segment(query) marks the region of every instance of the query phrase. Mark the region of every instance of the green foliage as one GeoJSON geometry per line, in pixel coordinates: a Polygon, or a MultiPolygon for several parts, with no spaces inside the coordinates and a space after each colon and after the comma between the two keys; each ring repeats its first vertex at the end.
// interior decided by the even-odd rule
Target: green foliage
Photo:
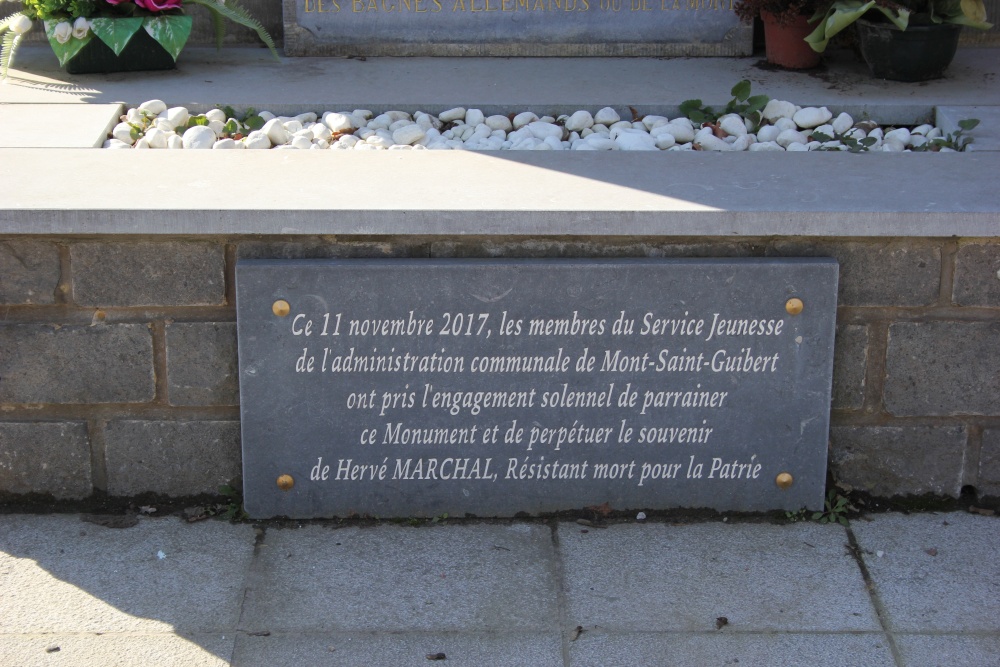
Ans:
{"type": "Polygon", "coordinates": [[[959,129],[942,137],[931,139],[923,145],[912,149],[916,152],[935,152],[939,151],[943,148],[948,148],[957,151],[964,151],[973,141],[972,137],[965,136],[965,132],[969,132],[979,125],[980,119],[965,119],[958,122],[959,129]]]}
{"type": "Polygon", "coordinates": [[[836,0],[822,8],[810,19],[810,23],[816,23],[817,27],[805,40],[815,52],[821,52],[825,50],[830,39],[870,12],[877,12],[901,30],[907,30],[912,15],[919,14],[927,21],[934,23],[953,23],[987,30],[993,26],[987,22],[984,0],[903,0],[899,3],[876,0],[836,0]]]}
{"type": "MultiPolygon", "coordinates": [[[[866,152],[878,142],[874,137],[865,137],[861,139],[857,139],[849,133],[840,134],[835,132],[832,136],[819,132],[814,131],[810,136],[813,140],[822,142],[839,141],[846,147],[848,151],[853,153],[866,152]]],[[[822,151],[838,151],[841,149],[834,147],[821,147],[815,150],[822,151]]]]}
{"type": "Polygon", "coordinates": [[[704,105],[701,99],[690,99],[680,103],[680,112],[695,124],[714,123],[721,116],[732,113],[736,113],[751,121],[756,129],[760,126],[762,119],[761,113],[770,99],[765,95],[751,96],[751,81],[744,79],[737,83],[731,90],[732,98],[721,112],[717,112],[710,107],[704,105]]]}
{"type": "MultiPolygon", "coordinates": [[[[257,21],[243,8],[237,4],[235,0],[228,0],[225,5],[214,0],[188,0],[186,1],[203,6],[213,14],[226,19],[255,31],[260,39],[269,49],[275,60],[280,60],[272,39],[263,26],[257,21]]],[[[222,34],[216,23],[215,30],[217,47],[221,48],[222,44],[221,38],[222,34]]]]}
{"type": "Polygon", "coordinates": [[[824,510],[815,512],[811,515],[811,519],[820,523],[838,523],[845,526],[849,525],[847,514],[854,509],[850,504],[848,499],[840,494],[832,488],[827,494],[824,505],[824,510]]]}
{"type": "Polygon", "coordinates": [[[217,506],[217,510],[216,515],[233,522],[239,522],[247,520],[249,517],[243,508],[242,496],[238,490],[229,485],[224,485],[219,487],[219,492],[229,499],[228,503],[217,506]]]}

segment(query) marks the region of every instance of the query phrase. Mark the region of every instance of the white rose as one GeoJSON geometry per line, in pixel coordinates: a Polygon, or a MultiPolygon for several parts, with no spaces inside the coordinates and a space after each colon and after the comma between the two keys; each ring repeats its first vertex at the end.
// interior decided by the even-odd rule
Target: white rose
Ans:
{"type": "Polygon", "coordinates": [[[30,30],[32,26],[32,21],[26,16],[22,14],[14,17],[8,27],[16,34],[23,34],[30,30]]]}
{"type": "Polygon", "coordinates": [[[70,23],[64,21],[57,24],[53,32],[53,35],[60,44],[66,44],[72,36],[73,29],[70,23]]]}
{"type": "Polygon", "coordinates": [[[78,17],[73,24],[73,29],[72,33],[74,38],[81,39],[86,37],[90,29],[89,21],[84,17],[78,17]]]}

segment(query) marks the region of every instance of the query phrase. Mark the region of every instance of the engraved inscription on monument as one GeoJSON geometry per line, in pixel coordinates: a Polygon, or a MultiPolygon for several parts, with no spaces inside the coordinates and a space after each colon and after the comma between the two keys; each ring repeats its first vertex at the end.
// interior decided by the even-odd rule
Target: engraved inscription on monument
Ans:
{"type": "Polygon", "coordinates": [[[284,53],[295,56],[342,55],[375,56],[441,55],[498,56],[727,56],[750,55],[752,48],[752,27],[741,24],[733,9],[733,0],[284,0],[284,53]]]}
{"type": "Polygon", "coordinates": [[[833,259],[703,260],[404,260],[242,261],[236,269],[245,506],[254,517],[405,516],[463,515],[500,516],[571,509],[608,502],[615,509],[694,507],[740,510],[820,508],[825,483],[838,267],[833,259]]]}

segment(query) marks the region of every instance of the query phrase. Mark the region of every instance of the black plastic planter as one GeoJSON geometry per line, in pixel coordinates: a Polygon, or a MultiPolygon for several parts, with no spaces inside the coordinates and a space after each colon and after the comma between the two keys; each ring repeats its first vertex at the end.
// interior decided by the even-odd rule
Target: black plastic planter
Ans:
{"type": "Polygon", "coordinates": [[[174,69],[176,65],[172,56],[143,29],[139,29],[119,55],[115,55],[111,48],[95,36],[71,59],[64,66],[66,72],[73,74],[160,70],[174,69]]]}
{"type": "Polygon", "coordinates": [[[940,78],[955,56],[962,26],[949,23],[922,25],[910,25],[904,32],[889,22],[875,22],[861,19],[856,22],[861,52],[873,75],[877,78],[907,82],[917,82],[940,78]]]}

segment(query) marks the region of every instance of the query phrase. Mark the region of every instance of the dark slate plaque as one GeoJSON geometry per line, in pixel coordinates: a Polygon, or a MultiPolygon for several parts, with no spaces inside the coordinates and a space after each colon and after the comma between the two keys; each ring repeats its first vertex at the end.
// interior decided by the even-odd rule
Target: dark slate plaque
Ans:
{"type": "Polygon", "coordinates": [[[838,267],[834,259],[708,260],[388,260],[242,261],[236,269],[245,507],[253,517],[410,516],[510,516],[519,512],[542,513],[607,503],[617,509],[714,508],[724,510],[818,509],[822,506],[826,468],[838,267]],[[790,474],[791,485],[781,489],[777,479],[790,474]]]}
{"type": "Polygon", "coordinates": [[[750,55],[752,51],[752,27],[741,23],[733,10],[733,0],[284,0],[284,52],[293,56],[348,55],[373,56],[729,56],[750,55]]]}

